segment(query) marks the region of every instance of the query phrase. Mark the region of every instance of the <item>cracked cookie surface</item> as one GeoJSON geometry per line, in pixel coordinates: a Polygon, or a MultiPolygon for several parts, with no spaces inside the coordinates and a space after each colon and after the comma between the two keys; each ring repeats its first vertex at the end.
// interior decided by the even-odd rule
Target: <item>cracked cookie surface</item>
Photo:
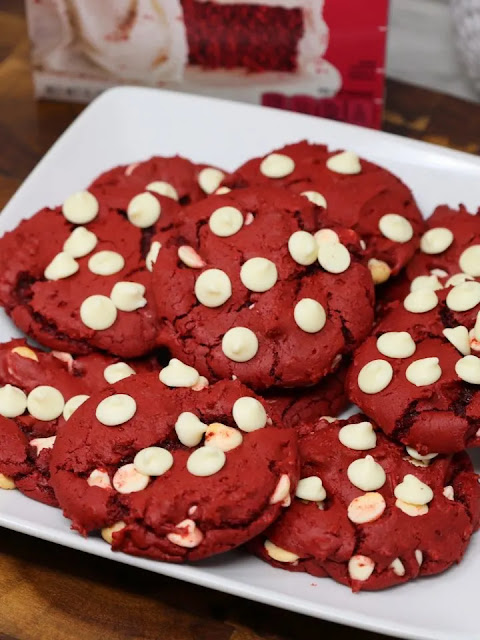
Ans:
{"type": "Polygon", "coordinates": [[[375,283],[379,284],[400,271],[412,257],[419,244],[419,237],[424,228],[424,221],[410,189],[395,175],[383,168],[353,154],[329,150],[326,146],[304,141],[275,150],[269,155],[249,160],[224,180],[223,185],[233,189],[262,185],[283,187],[297,194],[303,194],[319,204],[324,216],[339,225],[354,229],[365,243],[365,252],[375,283]],[[291,163],[282,171],[272,171],[267,159],[276,156],[287,158],[291,163]]]}
{"type": "Polygon", "coordinates": [[[390,440],[364,416],[359,415],[332,423],[320,421],[313,426],[306,426],[298,433],[302,469],[296,495],[291,505],[277,521],[249,545],[250,550],[273,566],[291,571],[303,571],[319,577],[328,576],[356,591],[382,589],[403,583],[418,577],[440,573],[461,559],[479,522],[480,489],[468,455],[464,452],[449,456],[439,456],[424,464],[409,456],[404,447],[390,440]],[[405,498],[418,500],[421,504],[408,503],[405,498]]]}
{"type": "Polygon", "coordinates": [[[347,378],[347,392],[351,400],[376,421],[387,434],[423,453],[454,452],[472,446],[480,446],[480,341],[475,337],[480,301],[480,282],[468,281],[456,286],[437,291],[419,290],[408,296],[405,301],[390,303],[389,312],[375,328],[372,334],[356,351],[347,378]],[[366,377],[370,378],[371,385],[379,384],[375,387],[366,388],[366,377]],[[458,307],[469,308],[459,311],[458,307]]]}
{"type": "Polygon", "coordinates": [[[219,169],[202,164],[196,164],[186,158],[179,156],[167,157],[155,156],[147,160],[115,167],[103,173],[94,180],[91,186],[117,189],[126,187],[141,192],[147,189],[148,185],[154,184],[152,188],[178,201],[180,205],[185,206],[202,199],[216,190],[220,182],[224,177],[224,173],[219,169]]]}
{"type": "MultiPolygon", "coordinates": [[[[122,381],[93,397],[79,409],[58,436],[51,463],[52,483],[61,506],[75,529],[84,534],[100,529],[114,549],[171,562],[200,559],[236,547],[259,533],[276,518],[290,500],[298,479],[298,455],[296,435],[292,430],[276,427],[267,414],[269,410],[252,392],[237,381],[221,382],[198,391],[188,388],[171,388],[164,385],[156,374],[147,374],[122,381]],[[104,407],[117,401],[132,410],[115,421],[104,407]],[[117,426],[105,424],[122,421],[117,426]]],[[[184,369],[190,376],[192,369],[184,369]]]]}
{"type": "Polygon", "coordinates": [[[369,333],[373,320],[373,286],[369,271],[361,262],[361,250],[356,232],[338,227],[325,228],[320,210],[304,198],[271,188],[241,190],[211,197],[186,209],[179,234],[169,247],[160,249],[153,271],[153,285],[159,320],[159,342],[167,346],[175,357],[193,366],[210,380],[235,377],[258,390],[274,387],[307,386],[318,382],[336,367],[339,357],[349,353],[369,333]]]}

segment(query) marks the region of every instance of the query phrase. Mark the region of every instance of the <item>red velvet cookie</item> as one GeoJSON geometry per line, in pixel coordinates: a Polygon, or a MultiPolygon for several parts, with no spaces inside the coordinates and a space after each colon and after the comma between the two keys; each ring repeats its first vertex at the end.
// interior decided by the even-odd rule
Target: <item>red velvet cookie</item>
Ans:
{"type": "Polygon", "coordinates": [[[253,188],[213,196],[185,210],[184,223],[174,245],[162,248],[154,266],[153,285],[158,313],[159,343],[168,347],[173,356],[193,366],[211,381],[236,377],[255,388],[310,386],[317,383],[337,366],[339,358],[356,347],[370,331],[373,318],[373,286],[369,271],[361,262],[361,250],[356,232],[339,228],[323,228],[321,211],[306,199],[277,189],[253,188]]]}
{"type": "Polygon", "coordinates": [[[99,349],[126,358],[138,357],[152,350],[156,344],[157,329],[154,305],[150,292],[150,267],[159,245],[151,245],[152,234],[171,228],[180,209],[177,203],[170,198],[152,193],[123,188],[115,190],[100,188],[75,194],[66,200],[62,207],[42,210],[0,239],[0,303],[20,328],[46,346],[81,355],[99,349]]]}
{"type": "Polygon", "coordinates": [[[454,287],[436,291],[420,289],[409,294],[402,302],[398,301],[390,305],[390,311],[376,327],[372,335],[356,350],[347,379],[347,391],[350,399],[377,422],[388,435],[424,454],[430,452],[451,453],[472,446],[480,446],[480,340],[480,322],[477,315],[480,310],[480,282],[466,281],[454,287]]]}
{"type": "Polygon", "coordinates": [[[382,589],[406,582],[417,577],[438,574],[461,560],[473,532],[478,528],[480,513],[480,488],[470,460],[465,452],[449,456],[441,456],[424,463],[410,457],[404,447],[388,439],[362,416],[358,415],[347,420],[330,423],[322,420],[313,426],[305,426],[299,433],[300,454],[302,462],[301,478],[292,504],[272,526],[250,544],[250,548],[263,559],[274,566],[292,571],[303,571],[319,577],[328,576],[351,587],[353,591],[382,589]]]}
{"type": "Polygon", "coordinates": [[[348,367],[342,364],[336,371],[330,374],[319,383],[311,387],[277,391],[263,394],[264,401],[280,414],[283,425],[287,427],[296,428],[304,424],[312,424],[324,416],[336,416],[345,409],[349,401],[346,393],[345,384],[346,375],[348,367]]]}
{"type": "Polygon", "coordinates": [[[421,239],[419,249],[397,281],[392,283],[387,289],[384,297],[385,301],[403,298],[412,290],[423,288],[439,289],[448,285],[461,281],[464,273],[471,278],[480,276],[480,208],[475,214],[469,213],[462,204],[457,211],[445,205],[436,208],[431,217],[426,220],[427,229],[421,239]]]}
{"type": "Polygon", "coordinates": [[[380,284],[399,272],[412,257],[419,243],[419,238],[424,228],[424,221],[410,190],[400,179],[384,168],[360,158],[352,152],[329,151],[326,146],[303,141],[274,151],[266,156],[250,160],[225,179],[223,185],[233,189],[259,185],[272,185],[282,187],[306,197],[322,208],[322,214],[333,223],[354,229],[365,243],[368,262],[375,284],[380,284]]]}
{"type": "Polygon", "coordinates": [[[93,354],[74,359],[70,354],[59,352],[48,353],[32,348],[23,340],[15,340],[0,345],[0,440],[2,444],[0,455],[0,488],[17,488],[27,496],[54,506],[57,502],[49,483],[49,461],[56,434],[80,403],[86,400],[91,393],[106,387],[109,383],[140,371],[150,371],[158,367],[154,360],[127,364],[99,354],[93,354]]]}
{"type": "Polygon", "coordinates": [[[80,408],[58,435],[51,462],[52,484],[65,516],[71,519],[73,528],[84,534],[99,530],[115,550],[172,562],[201,559],[233,548],[249,540],[267,527],[290,502],[298,477],[298,454],[295,432],[272,425],[260,399],[237,381],[226,381],[207,387],[194,369],[173,360],[160,374],[139,375],[122,381],[93,397],[80,408]]]}
{"type": "Polygon", "coordinates": [[[117,167],[103,173],[92,183],[91,187],[128,187],[140,192],[148,189],[173,199],[184,206],[202,199],[215,191],[225,176],[223,172],[216,168],[201,164],[196,164],[181,156],[165,157],[155,156],[147,160],[117,167]]]}

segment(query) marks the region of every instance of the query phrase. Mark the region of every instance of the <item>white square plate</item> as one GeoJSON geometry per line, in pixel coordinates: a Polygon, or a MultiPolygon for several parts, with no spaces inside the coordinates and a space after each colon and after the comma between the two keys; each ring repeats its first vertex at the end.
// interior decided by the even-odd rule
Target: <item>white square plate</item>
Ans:
{"type": "MultiPolygon", "coordinates": [[[[114,165],[128,163],[154,155],[182,154],[196,161],[210,163],[232,170],[251,156],[263,154],[285,143],[305,139],[327,143],[335,148],[348,148],[394,171],[411,186],[425,215],[429,215],[437,204],[446,203],[455,206],[462,202],[472,209],[480,204],[480,158],[375,131],[302,115],[237,103],[157,90],[125,87],[109,90],[88,107],[45,156],[4,209],[0,217],[0,235],[45,205],[56,205],[72,192],[83,188],[100,172],[114,165]]],[[[0,492],[0,525],[80,550],[209,587],[305,614],[402,637],[437,640],[454,640],[480,638],[480,627],[477,621],[478,579],[480,572],[480,533],[475,537],[462,563],[442,576],[419,580],[384,592],[353,594],[346,588],[331,581],[274,569],[257,559],[236,551],[192,566],[170,565],[111,552],[102,540],[94,538],[84,539],[72,532],[60,511],[34,502],[16,492],[0,492]]],[[[0,340],[5,341],[20,334],[6,317],[0,314],[0,340]]]]}

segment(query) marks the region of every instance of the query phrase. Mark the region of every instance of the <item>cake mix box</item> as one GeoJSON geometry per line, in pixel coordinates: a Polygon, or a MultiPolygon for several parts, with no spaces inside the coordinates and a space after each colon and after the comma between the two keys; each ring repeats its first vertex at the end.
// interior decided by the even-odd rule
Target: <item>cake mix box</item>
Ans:
{"type": "Polygon", "coordinates": [[[371,127],[380,127],[383,99],[385,49],[389,0],[164,0],[26,0],[27,14],[32,47],[35,89],[38,97],[87,102],[107,87],[125,83],[147,85],[261,104],[340,120],[371,127]]]}

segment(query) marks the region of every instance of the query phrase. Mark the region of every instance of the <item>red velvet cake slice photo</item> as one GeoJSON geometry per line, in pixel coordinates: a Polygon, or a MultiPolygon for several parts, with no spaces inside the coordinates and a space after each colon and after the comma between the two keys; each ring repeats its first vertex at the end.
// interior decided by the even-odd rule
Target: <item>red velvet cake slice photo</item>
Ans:
{"type": "Polygon", "coordinates": [[[322,17],[323,0],[181,0],[189,52],[189,64],[198,66],[204,69],[229,69],[242,68],[250,72],[280,71],[293,73],[306,70],[316,62],[325,51],[328,43],[328,28],[322,17]]]}

